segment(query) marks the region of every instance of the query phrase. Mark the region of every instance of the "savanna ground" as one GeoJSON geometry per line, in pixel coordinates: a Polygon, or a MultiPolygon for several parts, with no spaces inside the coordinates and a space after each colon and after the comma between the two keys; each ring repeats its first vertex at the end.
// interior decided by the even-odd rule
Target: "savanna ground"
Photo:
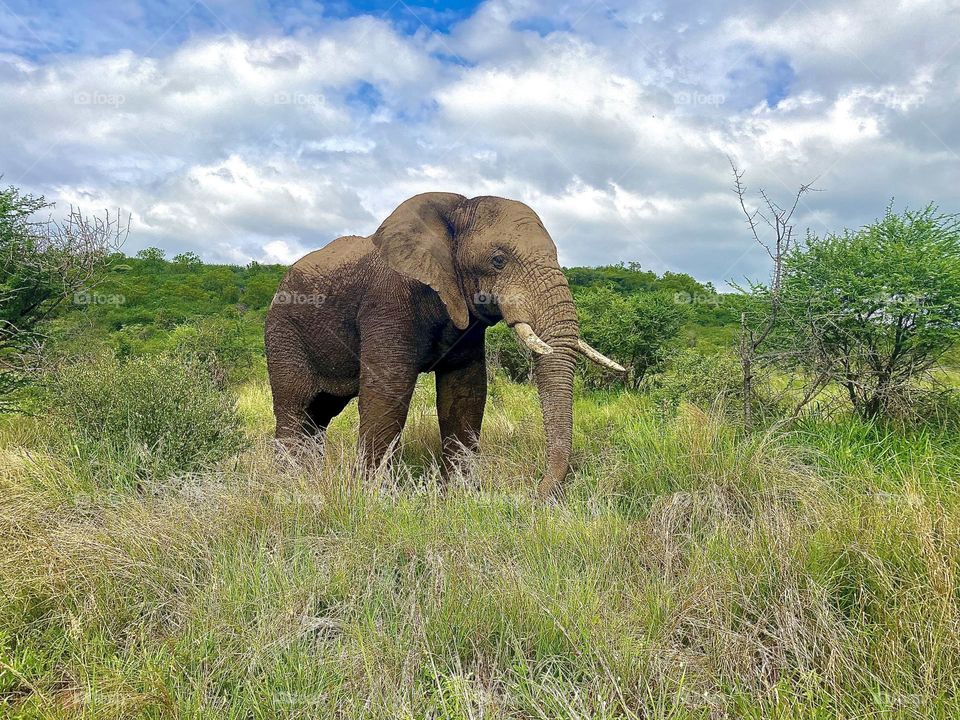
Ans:
{"type": "Polygon", "coordinates": [[[248,443],[243,451],[205,471],[129,485],[90,471],[43,417],[7,419],[0,432],[0,715],[19,718],[469,718],[960,717],[960,572],[960,436],[943,429],[898,429],[852,419],[816,421],[745,433],[719,410],[685,405],[665,413],[642,394],[625,391],[577,391],[573,469],[564,502],[545,505],[531,494],[542,463],[542,428],[534,389],[497,377],[491,388],[480,455],[470,461],[470,474],[442,488],[434,459],[439,444],[430,378],[424,378],[409,417],[399,462],[380,477],[363,481],[355,471],[356,404],[333,423],[324,454],[296,463],[275,460],[269,439],[272,422],[268,388],[261,376],[240,386],[237,403],[248,443]]]}

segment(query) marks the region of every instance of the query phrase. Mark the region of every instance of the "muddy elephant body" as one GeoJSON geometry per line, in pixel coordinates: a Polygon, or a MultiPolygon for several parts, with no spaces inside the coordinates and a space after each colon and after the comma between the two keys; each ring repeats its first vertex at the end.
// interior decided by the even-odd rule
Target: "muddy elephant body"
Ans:
{"type": "Polygon", "coordinates": [[[467,198],[451,193],[429,193],[413,197],[399,206],[371,237],[345,236],[297,261],[284,276],[267,315],[265,337],[278,440],[292,448],[306,436],[322,432],[352,398],[359,397],[360,449],[369,468],[379,466],[403,428],[419,373],[435,372],[439,421],[445,465],[463,448],[477,449],[486,398],[485,329],[504,319],[536,355],[534,377],[539,392],[547,437],[547,469],[539,488],[542,495],[553,493],[567,475],[572,435],[572,398],[575,355],[579,352],[616,370],[617,366],[581,342],[573,299],[557,259],[555,246],[536,214],[523,203],[492,197],[467,198]]]}

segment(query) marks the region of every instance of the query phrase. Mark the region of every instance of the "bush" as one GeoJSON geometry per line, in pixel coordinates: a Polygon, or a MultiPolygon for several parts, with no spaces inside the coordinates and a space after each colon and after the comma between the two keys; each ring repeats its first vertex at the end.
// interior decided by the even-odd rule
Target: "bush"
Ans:
{"type": "Polygon", "coordinates": [[[73,454],[93,475],[106,475],[121,483],[166,477],[172,474],[199,470],[236,453],[242,446],[240,419],[229,397],[219,389],[204,367],[167,356],[157,356],[121,362],[111,357],[65,368],[55,377],[52,384],[52,410],[57,427],[73,446],[73,454]]]}
{"type": "Polygon", "coordinates": [[[892,415],[917,385],[922,387],[943,357],[960,342],[960,217],[942,215],[931,205],[920,211],[898,214],[889,208],[882,219],[857,231],[823,237],[809,236],[806,245],[793,250],[786,258],[781,292],[784,319],[788,320],[783,339],[813,374],[831,380],[843,388],[853,408],[862,416],[892,415]]]}
{"type": "Polygon", "coordinates": [[[684,402],[704,408],[718,405],[731,412],[738,411],[742,405],[742,384],[739,378],[739,365],[736,358],[727,353],[705,354],[694,349],[686,349],[673,355],[665,364],[662,370],[648,376],[643,385],[656,405],[665,411],[674,411],[684,402]]]}
{"type": "MultiPolygon", "coordinates": [[[[662,292],[649,292],[626,296],[619,294],[611,287],[593,287],[577,293],[575,299],[583,338],[600,352],[615,360],[628,369],[630,385],[638,387],[647,372],[653,371],[668,355],[671,347],[676,345],[682,328],[689,315],[689,307],[675,298],[673,294],[662,292]]],[[[598,376],[588,374],[586,379],[591,385],[590,378],[598,376]]],[[[599,377],[609,378],[608,374],[599,377]]]]}
{"type": "Polygon", "coordinates": [[[532,375],[533,363],[531,353],[518,342],[512,329],[504,323],[499,323],[487,330],[485,337],[485,344],[488,365],[496,371],[501,371],[514,382],[524,382],[529,381],[532,375]]]}
{"type": "Polygon", "coordinates": [[[206,367],[219,386],[224,386],[229,378],[236,379],[252,367],[256,348],[250,346],[245,337],[242,318],[224,318],[216,317],[200,318],[193,322],[179,325],[171,333],[169,340],[174,354],[189,361],[193,360],[206,367]]]}

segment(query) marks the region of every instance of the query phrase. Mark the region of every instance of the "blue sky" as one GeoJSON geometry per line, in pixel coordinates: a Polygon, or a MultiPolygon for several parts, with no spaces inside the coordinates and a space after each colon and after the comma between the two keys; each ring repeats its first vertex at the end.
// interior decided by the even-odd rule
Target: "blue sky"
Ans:
{"type": "Polygon", "coordinates": [[[389,0],[340,1],[323,3],[312,0],[269,2],[214,0],[171,2],[163,0],[145,0],[137,2],[78,2],[70,0],[50,0],[40,3],[29,0],[4,0],[2,6],[2,49],[35,59],[48,59],[54,55],[88,54],[105,55],[122,48],[157,57],[185,42],[224,33],[240,33],[252,37],[262,34],[295,34],[310,30],[321,30],[332,19],[341,19],[365,15],[388,22],[400,32],[411,34],[426,30],[445,33],[471,15],[480,3],[389,0]]]}
{"type": "Polygon", "coordinates": [[[404,198],[427,189],[501,195],[526,201],[542,216],[567,265],[638,261],[652,270],[688,272],[717,284],[766,274],[765,256],[751,241],[730,191],[729,156],[747,171],[748,186],[785,198],[810,179],[824,191],[808,197],[797,214],[800,227],[820,232],[858,226],[879,215],[892,196],[899,207],[938,202],[945,210],[960,211],[956,190],[960,183],[960,5],[954,0],[878,2],[651,0],[432,2],[341,2],[229,0],[105,2],[0,0],[0,173],[3,179],[66,205],[122,208],[134,217],[128,250],[156,244],[171,254],[190,249],[210,262],[289,261],[341,234],[368,233],[404,198]]]}

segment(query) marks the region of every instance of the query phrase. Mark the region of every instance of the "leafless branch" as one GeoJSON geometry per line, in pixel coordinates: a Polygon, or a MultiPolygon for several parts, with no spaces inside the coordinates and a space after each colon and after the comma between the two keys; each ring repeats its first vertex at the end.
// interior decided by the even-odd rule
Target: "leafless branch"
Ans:
{"type": "MultiPolygon", "coordinates": [[[[768,363],[772,358],[764,358],[760,351],[775,329],[779,320],[782,281],[785,261],[795,244],[793,217],[804,195],[813,190],[811,183],[801,185],[788,206],[782,205],[769,196],[765,189],[761,188],[757,191],[763,203],[754,210],[748,209],[746,185],[744,181],[745,171],[738,168],[733,159],[728,157],[734,179],[734,189],[741,209],[754,240],[761,246],[773,264],[767,297],[768,309],[759,329],[752,327],[747,313],[741,314],[741,332],[738,350],[742,365],[745,424],[749,427],[751,423],[751,411],[755,371],[768,363]],[[758,217],[773,233],[769,240],[760,237],[758,217]]],[[[804,405],[810,401],[812,396],[804,399],[804,405]]]]}

